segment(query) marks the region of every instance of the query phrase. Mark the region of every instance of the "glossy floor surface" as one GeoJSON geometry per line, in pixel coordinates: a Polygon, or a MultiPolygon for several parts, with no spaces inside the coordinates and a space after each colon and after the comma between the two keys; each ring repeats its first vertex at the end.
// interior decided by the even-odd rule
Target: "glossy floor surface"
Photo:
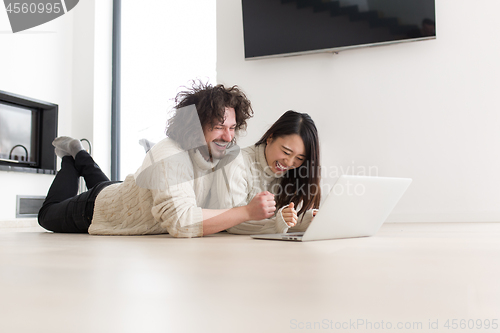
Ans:
{"type": "Polygon", "coordinates": [[[302,243],[256,240],[243,236],[221,234],[195,239],[174,239],[168,236],[113,237],[48,233],[38,229],[26,229],[5,228],[0,233],[0,332],[277,332],[380,332],[389,330],[393,332],[499,332],[500,314],[500,223],[465,223],[427,224],[385,224],[375,237],[302,243]]]}

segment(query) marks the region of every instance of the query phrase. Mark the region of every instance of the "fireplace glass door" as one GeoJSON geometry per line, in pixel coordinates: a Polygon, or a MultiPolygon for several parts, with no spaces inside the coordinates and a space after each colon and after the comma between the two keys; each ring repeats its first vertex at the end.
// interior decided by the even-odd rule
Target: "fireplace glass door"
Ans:
{"type": "Polygon", "coordinates": [[[36,140],[38,133],[38,111],[35,109],[14,105],[8,103],[0,102],[0,159],[20,165],[38,165],[38,156],[36,140]]]}

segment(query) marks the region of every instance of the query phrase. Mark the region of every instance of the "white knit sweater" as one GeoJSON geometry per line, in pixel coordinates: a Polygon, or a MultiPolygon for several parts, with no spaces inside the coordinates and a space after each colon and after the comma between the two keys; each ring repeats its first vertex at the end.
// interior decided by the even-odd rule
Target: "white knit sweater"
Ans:
{"type": "Polygon", "coordinates": [[[101,191],[96,199],[93,218],[89,231],[90,234],[111,235],[135,235],[168,233],[175,237],[195,237],[203,235],[203,226],[202,207],[206,206],[207,197],[212,183],[214,163],[206,162],[198,150],[183,151],[174,140],[166,138],[155,145],[148,153],[142,165],[134,175],[128,175],[123,183],[110,185],[101,191]]]}
{"type": "MultiPolygon", "coordinates": [[[[276,194],[281,179],[268,168],[265,156],[265,144],[257,146],[252,146],[242,149],[238,157],[232,162],[224,167],[225,176],[220,169],[215,174],[209,201],[210,208],[217,209],[223,209],[246,205],[252,200],[255,195],[263,191],[267,191],[276,194]]],[[[300,231],[305,231],[312,220],[313,214],[312,210],[307,211],[302,215],[298,217],[298,222],[296,226],[292,228],[288,228],[282,217],[281,210],[287,206],[280,208],[274,216],[268,219],[257,221],[247,221],[228,229],[227,232],[238,234],[253,234],[280,233],[300,231]]]]}

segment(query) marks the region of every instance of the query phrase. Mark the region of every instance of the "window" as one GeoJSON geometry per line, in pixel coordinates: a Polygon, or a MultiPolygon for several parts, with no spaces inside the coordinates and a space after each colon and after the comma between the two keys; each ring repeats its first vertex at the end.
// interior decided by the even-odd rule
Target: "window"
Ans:
{"type": "Polygon", "coordinates": [[[119,177],[122,181],[128,174],[134,173],[141,164],[145,154],[144,148],[139,144],[139,140],[144,138],[156,142],[164,138],[168,113],[174,105],[173,99],[181,86],[190,86],[190,80],[197,79],[207,82],[215,83],[216,69],[216,15],[215,0],[163,1],[146,0],[141,2],[121,1],[121,33],[120,76],[120,125],[120,148],[118,152],[119,166],[119,177]]]}

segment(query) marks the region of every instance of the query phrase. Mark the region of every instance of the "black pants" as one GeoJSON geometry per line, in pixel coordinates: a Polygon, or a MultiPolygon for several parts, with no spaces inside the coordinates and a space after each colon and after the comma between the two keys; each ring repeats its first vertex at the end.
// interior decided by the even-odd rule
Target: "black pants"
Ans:
{"type": "Polygon", "coordinates": [[[103,188],[117,182],[111,182],[87,152],[82,150],[75,157],[67,156],[62,158],[61,170],[57,174],[50,188],[45,201],[39,212],[38,221],[41,226],[49,231],[65,233],[87,233],[92,220],[96,197],[103,188]],[[88,191],[78,195],[79,180],[79,176],[83,176],[87,186],[88,191]]]}

